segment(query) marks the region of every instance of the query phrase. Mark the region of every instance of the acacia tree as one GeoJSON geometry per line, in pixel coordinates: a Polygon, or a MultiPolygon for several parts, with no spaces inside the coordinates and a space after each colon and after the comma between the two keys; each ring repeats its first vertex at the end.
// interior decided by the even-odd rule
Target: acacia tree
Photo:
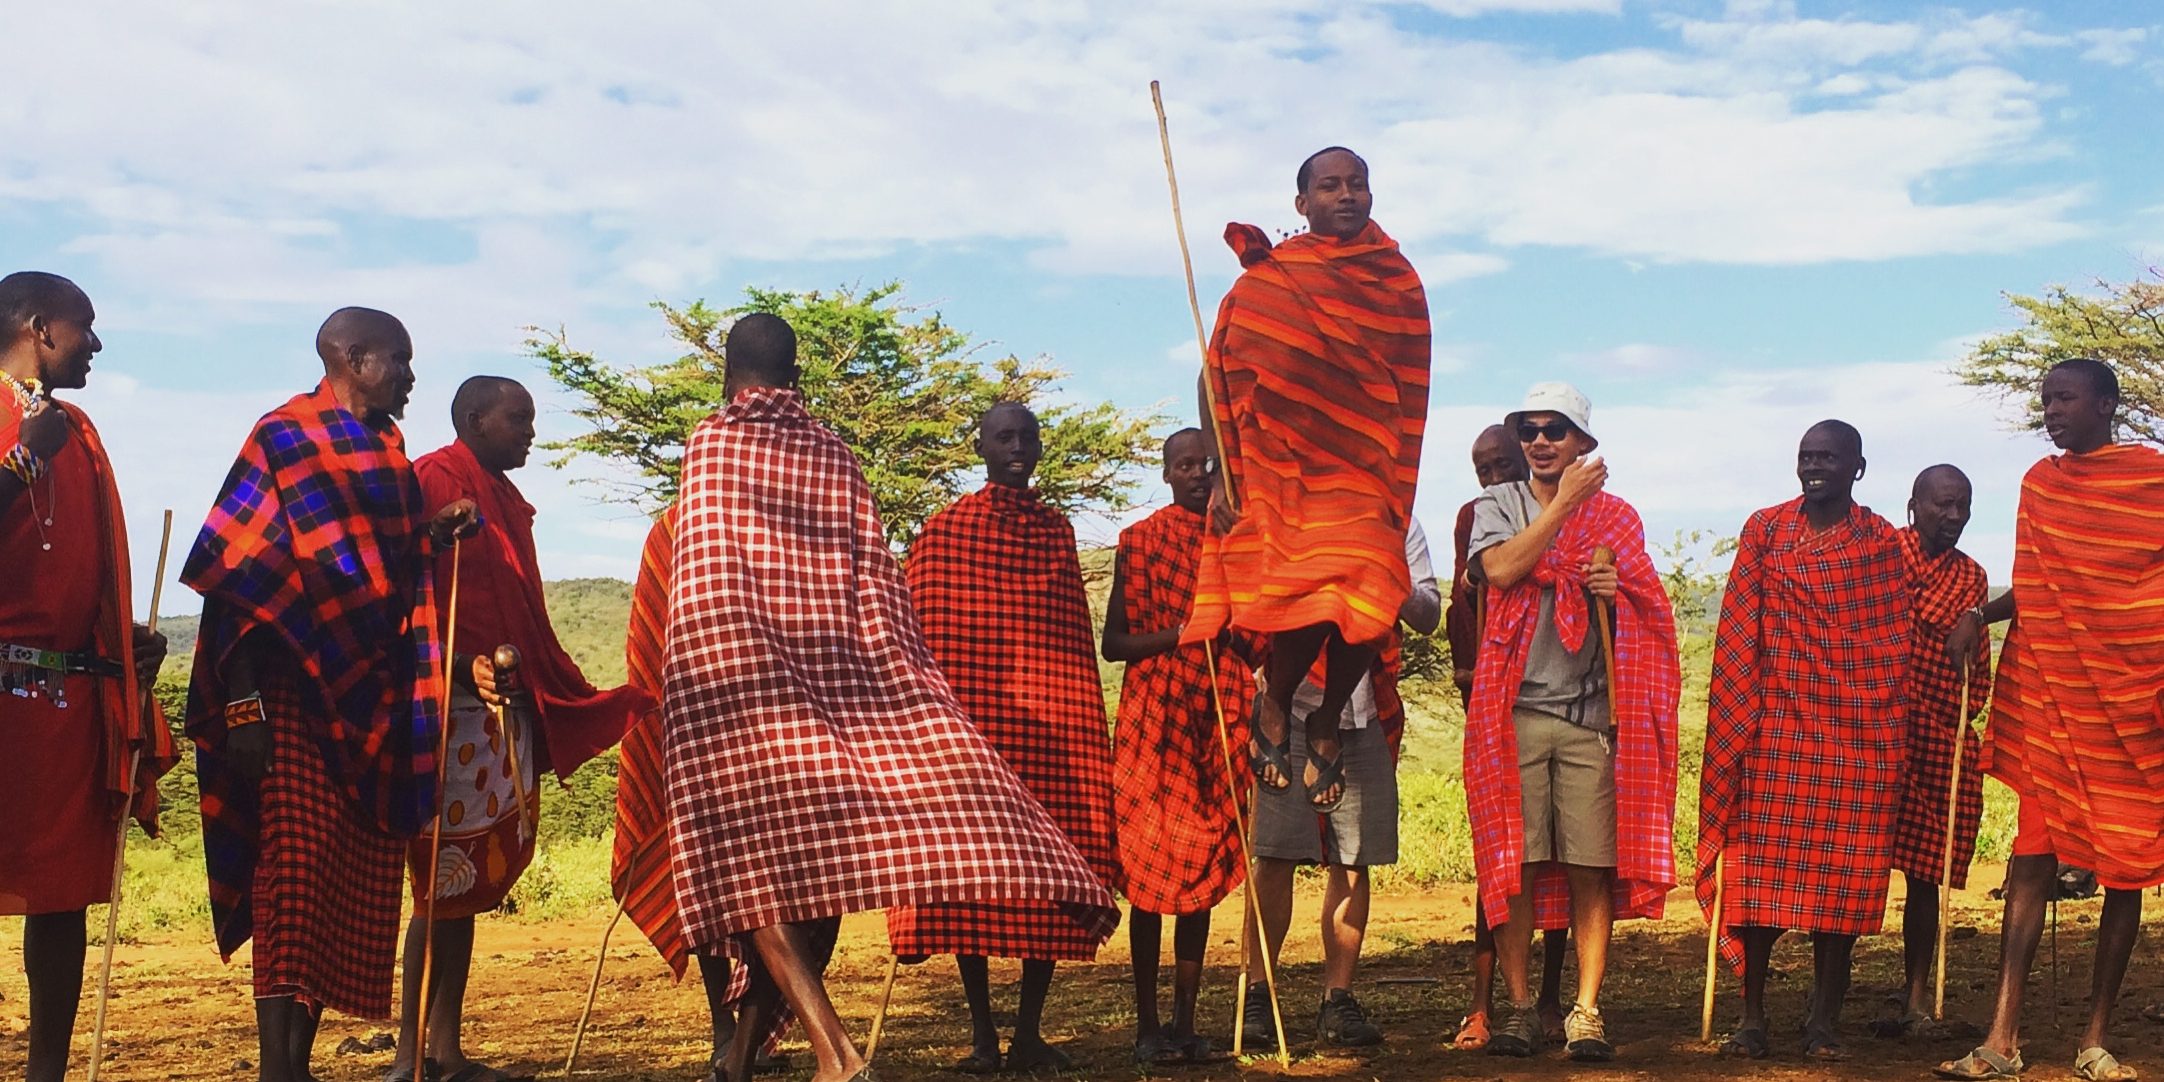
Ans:
{"type": "Polygon", "coordinates": [[[2064,286],[2053,286],[2040,297],[2008,294],[2007,299],[2024,316],[2024,326],[1980,341],[1954,369],[1963,382],[2024,406],[2022,429],[2037,430],[2043,426],[2036,391],[2045,373],[2056,363],[2079,356],[2105,361],[2117,371],[2122,393],[2120,420],[2127,433],[2140,440],[2157,442],[2164,423],[2164,271],[2152,268],[2144,279],[2122,284],[2096,280],[2096,294],[2078,293],[2064,286]]]}
{"type": "Polygon", "coordinates": [[[588,455],[630,467],[636,480],[609,486],[604,498],[655,513],[676,498],[683,447],[695,426],[723,402],[725,330],[737,318],[757,311],[781,316],[796,330],[807,407],[855,451],[892,542],[905,545],[929,516],[977,484],[974,425],[986,409],[1005,400],[1033,405],[1040,419],[1045,452],[1035,480],[1047,503],[1069,513],[1084,510],[1116,513],[1131,506],[1137,466],[1156,461],[1155,429],[1167,419],[1103,404],[1081,407],[1044,402],[1065,374],[1042,358],[1025,362],[1012,354],[982,361],[979,347],[938,315],[899,303],[900,282],[862,291],[798,292],[749,288],[743,304],[719,311],[698,300],[684,307],[654,303],[685,352],[672,361],[646,366],[616,366],[571,346],[564,332],[533,333],[526,346],[558,383],[584,400],[574,411],[591,430],[544,447],[559,453],[555,465],[588,455]]]}

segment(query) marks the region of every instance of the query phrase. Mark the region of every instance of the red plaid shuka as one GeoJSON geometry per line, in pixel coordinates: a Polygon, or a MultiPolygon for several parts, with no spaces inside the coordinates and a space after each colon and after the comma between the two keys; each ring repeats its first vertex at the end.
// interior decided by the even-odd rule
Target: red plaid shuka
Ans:
{"type": "Polygon", "coordinates": [[[1740,969],[1742,947],[1725,929],[1748,925],[1855,935],[1876,933],[1884,921],[1891,849],[1904,772],[1911,619],[1907,569],[1895,528],[1867,508],[1855,505],[1846,520],[1814,535],[1799,499],[1754,513],[1744,527],[1722,605],[1716,641],[1702,777],[1696,894],[1710,920],[1715,891],[1714,861],[1722,860],[1726,887],[1722,955],[1740,969]]]}
{"type": "MultiPolygon", "coordinates": [[[[295,668],[298,708],[322,761],[325,792],[306,796],[309,808],[342,807],[361,828],[396,839],[413,837],[434,813],[440,658],[422,495],[395,425],[373,430],[344,409],[325,385],[259,419],[232,469],[184,567],[181,580],[206,598],[188,708],[188,732],[195,740],[213,914],[219,948],[228,958],[252,933],[255,907],[251,902],[272,792],[242,780],[224,759],[223,707],[230,697],[222,668],[243,634],[256,631],[275,643],[279,663],[295,668]]],[[[303,866],[295,875],[325,874],[303,866]]]]}
{"type": "MultiPolygon", "coordinates": [[[[1898,531],[1909,574],[1913,625],[1908,700],[1907,769],[1892,853],[1892,867],[1920,881],[1939,883],[1945,876],[1947,801],[1961,707],[1961,675],[1947,659],[1944,645],[1953,624],[1963,613],[1985,602],[1988,582],[1983,567],[1957,549],[1930,557],[1914,527],[1898,531]]],[[[1962,732],[1962,768],[1952,866],[1952,887],[1965,888],[1983,807],[1979,741],[1973,733],[1962,732]]],[[[1985,706],[1990,693],[1989,644],[1980,636],[1969,666],[1970,719],[1985,706]]]]}
{"type": "MultiPolygon", "coordinates": [[[[1233,800],[1242,799],[1248,714],[1254,694],[1253,674],[1220,642],[1216,686],[1228,730],[1220,737],[1206,648],[1193,644],[1127,664],[1122,682],[1114,741],[1113,813],[1121,891],[1137,909],[1164,915],[1203,912],[1229,895],[1244,880],[1233,800]],[[1223,740],[1229,739],[1235,758],[1227,763],[1223,740]]],[[[1188,613],[1206,517],[1173,504],[1121,531],[1116,556],[1127,627],[1137,635],[1179,627],[1188,613]]]]}
{"type": "Polygon", "coordinates": [[[662,728],[674,892],[686,938],[694,949],[718,948],[727,937],[767,926],[912,904],[1000,899],[1060,902],[1065,918],[1101,943],[1118,923],[1111,897],[1072,844],[967,718],[926,647],[863,476],[845,444],[811,418],[794,392],[755,387],[698,426],[687,448],[668,610],[662,728]]]}
{"type": "MultiPolygon", "coordinates": [[[[1513,711],[1538,623],[1541,588],[1553,588],[1556,631],[1567,649],[1580,650],[1588,634],[1598,635],[1581,568],[1600,545],[1616,552],[1619,583],[1616,602],[1613,701],[1617,858],[1614,911],[1619,919],[1662,917],[1666,893],[1676,882],[1673,836],[1680,675],[1676,629],[1663,583],[1646,550],[1642,522],[1628,502],[1603,492],[1573,512],[1527,578],[1507,590],[1487,588],[1486,616],[1464,743],[1464,770],[1482,907],[1492,928],[1506,924],[1510,899],[1522,891],[1526,842],[1513,711]]],[[[1569,926],[1569,891],[1562,865],[1542,864],[1533,885],[1537,923],[1544,928],[1569,926]]]]}
{"type": "MultiPolygon", "coordinates": [[[[906,574],[926,642],[969,719],[1008,764],[1105,884],[1117,881],[1112,842],[1111,762],[1090,612],[1071,524],[1031,493],[992,483],[930,518],[911,548],[906,574]]],[[[958,954],[1049,960],[1091,960],[1103,938],[1042,902],[1000,898],[980,903],[899,909],[889,912],[889,935],[901,955],[958,954]]]]}

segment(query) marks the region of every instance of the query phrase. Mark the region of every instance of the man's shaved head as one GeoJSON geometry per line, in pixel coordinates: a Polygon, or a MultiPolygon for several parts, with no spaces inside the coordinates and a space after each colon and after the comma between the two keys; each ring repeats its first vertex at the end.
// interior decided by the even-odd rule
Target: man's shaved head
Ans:
{"type": "Polygon", "coordinates": [[[1043,454],[1039,421],[1034,412],[1020,402],[1005,401],[994,404],[980,418],[975,448],[986,464],[987,478],[992,483],[1020,489],[1027,489],[1043,454]]]}
{"type": "Polygon", "coordinates": [[[1175,504],[1197,514],[1203,514],[1207,510],[1212,473],[1207,440],[1200,429],[1190,427],[1174,432],[1164,443],[1162,476],[1172,491],[1175,504]]]}
{"type": "Polygon", "coordinates": [[[737,388],[755,386],[787,389],[795,386],[799,375],[796,334],[787,320],[769,313],[757,312],[742,316],[731,325],[723,346],[728,383],[737,388]]]}
{"type": "Polygon", "coordinates": [[[2062,371],[2075,374],[2087,381],[2092,392],[2098,397],[2116,401],[2120,399],[2120,385],[2116,373],[2108,364],[2092,358],[2078,357],[2061,361],[2054,365],[2050,371],[2057,372],[2062,371]]]}
{"type": "Polygon", "coordinates": [[[1003,420],[1011,415],[1026,420],[1031,427],[1039,426],[1039,420],[1033,410],[1023,403],[1011,401],[1003,401],[994,404],[982,415],[977,426],[980,436],[993,426],[996,420],[1003,420]]]}
{"type": "Polygon", "coordinates": [[[1939,464],[1927,468],[1916,476],[1908,506],[1911,523],[1927,554],[1936,556],[1957,546],[1972,515],[1972,485],[1964,472],[1949,464],[1939,464]]]}
{"type": "Polygon", "coordinates": [[[402,322],[387,312],[363,307],[344,307],[332,313],[319,328],[316,339],[317,353],[327,366],[350,360],[354,351],[369,352],[379,349],[396,350],[400,345],[410,352],[411,338],[402,322]]]}
{"type": "Polygon", "coordinates": [[[1317,160],[1328,154],[1337,153],[1348,155],[1357,163],[1360,170],[1365,173],[1368,165],[1360,155],[1346,147],[1333,145],[1314,152],[1301,163],[1296,173],[1296,194],[1306,192],[1309,188],[1317,160]]]}
{"type": "Polygon", "coordinates": [[[454,396],[452,407],[454,426],[459,441],[464,444],[481,464],[500,473],[524,466],[535,438],[536,409],[531,394],[517,380],[493,375],[478,375],[463,382],[454,396]]]}
{"type": "Polygon", "coordinates": [[[1198,445],[1203,439],[1203,433],[1199,428],[1189,427],[1178,430],[1166,438],[1162,448],[1164,457],[1168,461],[1178,452],[1178,446],[1192,441],[1198,445]]]}
{"type": "Polygon", "coordinates": [[[36,317],[56,318],[78,307],[88,307],[87,295],[70,280],[57,274],[35,271],[21,271],[0,278],[0,345],[12,341],[30,326],[36,317]]]}
{"type": "Polygon", "coordinates": [[[1830,419],[1819,422],[1807,431],[1807,435],[1815,433],[1831,437],[1838,442],[1841,448],[1850,453],[1861,456],[1863,448],[1863,441],[1860,433],[1852,424],[1836,419],[1830,419]]]}
{"type": "Polygon", "coordinates": [[[522,384],[512,378],[490,375],[476,375],[463,382],[454,395],[451,407],[454,430],[462,437],[468,435],[475,418],[488,413],[502,404],[508,396],[526,393],[522,384]]]}
{"type": "Polygon", "coordinates": [[[1480,486],[1486,488],[1494,485],[1527,480],[1529,471],[1522,446],[1511,431],[1499,424],[1486,427],[1476,438],[1471,449],[1472,460],[1480,486]]]}
{"type": "Polygon", "coordinates": [[[87,295],[69,279],[48,272],[26,271],[0,277],[0,356],[18,379],[35,379],[52,388],[77,389],[86,386],[92,360],[103,345],[92,328],[96,313],[87,295]]]}
{"type": "Polygon", "coordinates": [[[1931,492],[1944,485],[1953,485],[1963,489],[1972,489],[1972,485],[1965,472],[1950,464],[1938,464],[1926,468],[1917,475],[1912,487],[1912,498],[1923,499],[1931,492]]]}
{"type": "Polygon", "coordinates": [[[320,326],[316,339],[317,352],[324,366],[326,380],[352,412],[366,424],[381,426],[402,416],[414,384],[412,340],[402,322],[384,311],[361,307],[345,307],[336,311],[320,326]]]}

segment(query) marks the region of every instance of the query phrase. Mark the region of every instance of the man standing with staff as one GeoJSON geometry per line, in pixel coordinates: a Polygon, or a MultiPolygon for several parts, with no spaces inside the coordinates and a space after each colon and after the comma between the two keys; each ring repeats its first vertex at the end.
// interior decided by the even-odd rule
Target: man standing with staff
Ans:
{"type": "Polygon", "coordinates": [[[1576,1061],[1606,1061],[1614,1056],[1598,1003],[1613,922],[1619,917],[1659,918],[1675,878],[1672,837],[1680,673],[1674,622],[1663,584],[1647,552],[1642,523],[1630,504],[1602,490],[1608,473],[1590,429],[1590,402],[1569,383],[1541,383],[1505,421],[1525,453],[1532,478],[1489,487],[1475,504],[1469,577],[1486,588],[1487,616],[1464,744],[1464,765],[1482,907],[1496,940],[1512,1010],[1486,1047],[1492,1055],[1528,1056],[1543,1038],[1530,986],[1529,949],[1541,913],[1568,908],[1579,961],[1578,997],[1564,1024],[1566,1051],[1576,1061]]]}
{"type": "Polygon", "coordinates": [[[110,902],[118,820],[132,815],[153,837],[158,833],[156,780],[176,762],[173,742],[149,692],[165,653],[164,638],[133,622],[127,537],[112,466],[98,433],[80,407],[52,398],[51,391],[83,389],[101,343],[92,326],[96,314],[85,292],[59,275],[22,271],[0,278],[0,564],[9,587],[0,593],[0,754],[13,767],[0,799],[0,915],[23,915],[23,961],[29,987],[28,1080],[57,1082],[64,1077],[84,976],[87,906],[110,902]]]}

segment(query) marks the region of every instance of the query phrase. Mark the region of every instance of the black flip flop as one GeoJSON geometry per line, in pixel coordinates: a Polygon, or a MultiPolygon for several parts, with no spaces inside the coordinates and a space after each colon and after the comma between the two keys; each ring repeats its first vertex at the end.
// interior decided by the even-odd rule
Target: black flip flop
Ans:
{"type": "Polygon", "coordinates": [[[1315,779],[1312,783],[1302,780],[1311,807],[1317,814],[1328,815],[1335,811],[1343,802],[1346,795],[1344,750],[1341,743],[1338,755],[1329,759],[1322,759],[1310,746],[1308,762],[1316,767],[1315,779]],[[1314,799],[1314,793],[1330,790],[1334,786],[1337,790],[1337,796],[1325,803],[1314,799]]]}

